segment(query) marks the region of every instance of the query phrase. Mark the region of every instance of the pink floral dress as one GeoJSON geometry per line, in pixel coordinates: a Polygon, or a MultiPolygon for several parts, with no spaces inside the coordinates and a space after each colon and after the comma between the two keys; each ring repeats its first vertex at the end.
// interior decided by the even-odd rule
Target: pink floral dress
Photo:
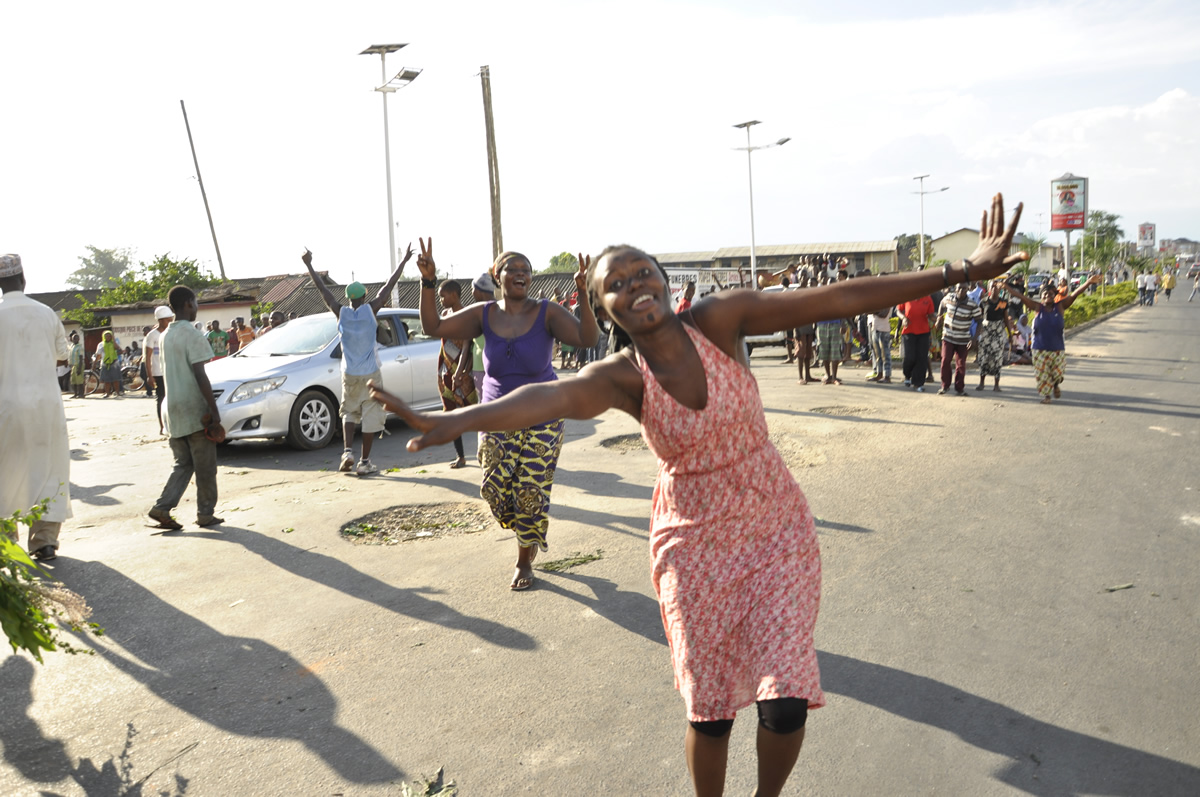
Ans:
{"type": "Polygon", "coordinates": [[[732,719],[738,710],[758,701],[783,697],[806,698],[811,709],[825,705],[812,636],[820,599],[820,558],[813,517],[803,493],[770,440],[757,384],[748,368],[726,355],[701,332],[684,323],[707,374],[707,404],[704,410],[690,410],[668,394],[639,356],[644,388],[641,418],[643,436],[659,461],[659,474],[653,497],[650,537],[652,575],[672,655],[675,684],[685,700],[689,721],[732,719]]]}

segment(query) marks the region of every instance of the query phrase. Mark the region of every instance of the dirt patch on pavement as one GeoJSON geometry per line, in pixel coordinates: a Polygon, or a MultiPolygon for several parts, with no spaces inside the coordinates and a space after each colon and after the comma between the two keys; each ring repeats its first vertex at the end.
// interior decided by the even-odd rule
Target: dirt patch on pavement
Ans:
{"type": "Polygon", "coordinates": [[[779,452],[790,470],[795,471],[826,464],[827,458],[824,451],[820,448],[805,444],[787,433],[775,433],[770,435],[770,440],[779,452]]]}
{"type": "Polygon", "coordinates": [[[402,505],[380,510],[356,519],[344,525],[338,532],[342,537],[357,544],[372,545],[388,545],[442,538],[448,536],[478,533],[487,529],[492,523],[491,516],[480,503],[445,503],[444,504],[402,505]]]}
{"type": "Polygon", "coordinates": [[[818,407],[811,408],[809,411],[815,413],[833,416],[856,416],[865,415],[870,412],[870,408],[860,407],[852,407],[837,405],[834,406],[818,407]]]}
{"type": "Polygon", "coordinates": [[[634,433],[607,438],[600,441],[600,446],[605,448],[623,453],[630,451],[648,450],[646,443],[640,434],[634,433]]]}

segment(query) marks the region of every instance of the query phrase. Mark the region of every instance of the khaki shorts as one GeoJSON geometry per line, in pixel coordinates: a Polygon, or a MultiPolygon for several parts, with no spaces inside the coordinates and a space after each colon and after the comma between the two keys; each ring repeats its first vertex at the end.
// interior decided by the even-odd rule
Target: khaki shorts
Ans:
{"type": "Polygon", "coordinates": [[[342,373],[341,415],[344,421],[361,424],[363,433],[379,433],[385,428],[386,411],[383,406],[371,398],[367,383],[374,380],[378,385],[382,385],[381,373],[377,371],[371,375],[358,376],[342,373]]]}

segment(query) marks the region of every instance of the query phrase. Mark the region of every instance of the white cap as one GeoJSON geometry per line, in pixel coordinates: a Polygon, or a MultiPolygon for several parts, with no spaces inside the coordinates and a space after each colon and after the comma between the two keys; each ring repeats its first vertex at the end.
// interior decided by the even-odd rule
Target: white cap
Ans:
{"type": "Polygon", "coordinates": [[[0,278],[15,276],[23,274],[22,262],[20,256],[16,254],[0,255],[0,278]]]}
{"type": "Polygon", "coordinates": [[[158,320],[173,318],[175,315],[171,308],[165,305],[163,306],[159,306],[155,308],[154,315],[157,321],[158,320]]]}

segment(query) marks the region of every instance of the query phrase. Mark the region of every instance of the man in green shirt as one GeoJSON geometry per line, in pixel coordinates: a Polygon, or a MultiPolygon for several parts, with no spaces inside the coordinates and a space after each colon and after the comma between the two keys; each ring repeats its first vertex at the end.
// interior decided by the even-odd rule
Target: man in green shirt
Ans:
{"type": "Polygon", "coordinates": [[[220,422],[218,409],[204,366],[213,356],[212,348],[204,335],[194,324],[198,310],[195,293],[185,286],[175,286],[169,293],[168,302],[175,313],[175,320],[163,335],[161,345],[166,392],[163,410],[163,420],[175,462],[173,470],[159,499],[148,515],[163,530],[178,530],[183,527],[169,514],[179,503],[194,473],[197,487],[197,524],[201,526],[216,525],[224,521],[213,514],[218,497],[217,486],[216,445],[209,436],[219,436],[220,422]]]}
{"type": "Polygon", "coordinates": [[[221,329],[218,321],[209,321],[208,329],[209,330],[206,336],[211,348],[213,355],[213,359],[219,359],[228,355],[228,333],[221,329]]]}

